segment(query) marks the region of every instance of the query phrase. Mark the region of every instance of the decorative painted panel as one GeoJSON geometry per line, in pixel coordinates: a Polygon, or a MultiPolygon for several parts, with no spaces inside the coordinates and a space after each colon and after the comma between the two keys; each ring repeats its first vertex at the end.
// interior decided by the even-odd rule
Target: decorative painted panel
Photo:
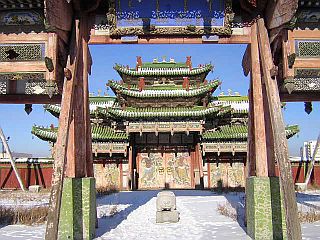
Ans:
{"type": "Polygon", "coordinates": [[[45,44],[0,44],[0,62],[22,61],[42,61],[44,60],[45,52],[45,44]]]}
{"type": "Polygon", "coordinates": [[[194,1],[178,0],[174,1],[168,0],[150,0],[146,1],[136,0],[118,0],[116,3],[116,15],[117,27],[131,27],[144,26],[145,24],[159,26],[185,26],[189,25],[200,26],[223,26],[225,14],[224,15],[225,4],[224,0],[200,0],[194,1]]]}
{"type": "Polygon", "coordinates": [[[165,164],[164,159],[161,153],[139,153],[138,155],[139,167],[139,189],[156,188],[162,188],[164,187],[165,177],[165,164]]]}
{"type": "Polygon", "coordinates": [[[297,56],[300,57],[305,57],[307,58],[312,57],[316,57],[320,58],[320,40],[295,40],[296,52],[297,56]]]}
{"type": "Polygon", "coordinates": [[[38,25],[42,25],[44,24],[44,20],[42,16],[39,12],[30,10],[27,11],[23,10],[21,11],[6,11],[0,12],[0,26],[27,26],[38,25]]]}
{"type": "Polygon", "coordinates": [[[105,16],[96,16],[96,23],[94,27],[97,35],[100,31],[107,34],[122,36],[143,35],[175,35],[179,34],[186,35],[206,35],[210,34],[225,35],[230,35],[232,32],[231,27],[232,13],[231,0],[178,0],[174,1],[166,0],[115,0],[110,2],[109,9],[105,16]]]}
{"type": "Polygon", "coordinates": [[[139,163],[139,189],[174,188],[191,188],[191,158],[188,152],[168,153],[158,153],[139,153],[137,160],[139,163]]]}
{"type": "Polygon", "coordinates": [[[166,156],[166,186],[170,188],[191,188],[191,158],[188,152],[181,152],[177,153],[167,153],[166,156]]]}
{"type": "Polygon", "coordinates": [[[96,187],[99,188],[118,189],[119,189],[120,179],[120,170],[119,165],[115,164],[108,163],[103,166],[102,164],[94,164],[94,175],[96,179],[96,187]]]}
{"type": "Polygon", "coordinates": [[[210,187],[244,187],[244,164],[242,163],[232,163],[232,165],[229,163],[209,163],[210,165],[210,187]]]}

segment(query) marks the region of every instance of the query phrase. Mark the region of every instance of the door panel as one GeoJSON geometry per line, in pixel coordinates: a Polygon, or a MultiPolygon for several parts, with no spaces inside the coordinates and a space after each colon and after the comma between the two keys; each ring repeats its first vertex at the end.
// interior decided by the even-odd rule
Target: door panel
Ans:
{"type": "Polygon", "coordinates": [[[150,189],[163,188],[165,184],[164,162],[164,158],[163,158],[161,153],[138,153],[138,155],[137,159],[139,162],[139,170],[138,168],[139,174],[139,189],[150,189]]]}
{"type": "Polygon", "coordinates": [[[137,159],[139,176],[139,189],[147,189],[170,188],[192,188],[191,173],[191,158],[188,152],[180,152],[176,153],[170,152],[161,153],[160,151],[156,153],[138,153],[137,159]]]}
{"type": "Polygon", "coordinates": [[[188,152],[180,152],[176,154],[174,153],[166,153],[166,158],[165,156],[166,164],[165,163],[166,170],[166,186],[170,188],[191,188],[191,157],[190,157],[188,152]]]}

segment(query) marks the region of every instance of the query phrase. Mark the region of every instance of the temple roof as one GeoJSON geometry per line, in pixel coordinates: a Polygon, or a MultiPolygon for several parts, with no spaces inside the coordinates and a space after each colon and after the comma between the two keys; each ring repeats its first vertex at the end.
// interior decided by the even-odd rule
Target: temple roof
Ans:
{"type": "MultiPolygon", "coordinates": [[[[92,134],[92,141],[95,142],[100,142],[112,140],[113,141],[128,140],[128,135],[124,132],[118,132],[114,129],[110,127],[104,126],[97,126],[93,125],[91,128],[92,134]]],[[[58,128],[51,128],[39,126],[33,126],[32,129],[31,133],[41,139],[47,141],[54,142],[56,141],[58,128]]]]}
{"type": "MultiPolygon", "coordinates": [[[[96,107],[104,107],[106,108],[114,106],[116,99],[116,97],[108,96],[101,96],[103,97],[97,96],[91,96],[90,98],[89,96],[89,101],[90,115],[94,115],[96,112],[94,111],[98,108],[96,107]]],[[[56,117],[60,117],[59,116],[61,110],[61,108],[60,104],[45,104],[44,106],[45,110],[46,110],[56,117]]]]}
{"type": "Polygon", "coordinates": [[[226,106],[230,106],[232,109],[232,113],[248,113],[249,109],[249,101],[247,96],[234,95],[222,96],[220,95],[216,97],[213,97],[213,99],[209,104],[209,106],[221,105],[226,106]]]}
{"type": "Polygon", "coordinates": [[[198,106],[194,107],[177,107],[175,108],[171,107],[167,107],[151,108],[153,107],[139,108],[127,107],[125,110],[112,108],[106,109],[97,107],[98,115],[104,115],[109,114],[117,118],[128,118],[133,119],[137,118],[141,119],[141,118],[145,119],[156,118],[160,117],[163,118],[173,118],[182,117],[199,118],[212,115],[221,116],[227,113],[231,112],[231,108],[227,106],[216,106],[207,108],[205,107],[198,106]]]}
{"type": "Polygon", "coordinates": [[[109,81],[108,84],[114,92],[133,97],[140,98],[153,98],[164,97],[168,98],[179,97],[192,97],[202,95],[211,92],[211,93],[222,83],[217,80],[214,81],[212,81],[205,85],[203,84],[198,87],[193,87],[191,86],[189,90],[183,89],[182,86],[170,86],[163,85],[165,86],[159,86],[160,90],[157,88],[158,86],[154,86],[147,89],[141,91],[135,86],[130,86],[130,87],[126,84],[121,84],[117,82],[113,81],[109,81]],[[168,89],[161,89],[161,87],[164,88],[166,87],[168,89]]]}
{"type": "Polygon", "coordinates": [[[126,75],[138,77],[149,76],[157,76],[155,77],[164,76],[186,76],[199,75],[203,73],[204,73],[208,74],[213,68],[213,64],[205,64],[205,65],[194,68],[190,68],[183,65],[182,64],[180,65],[176,63],[172,64],[173,63],[145,63],[141,65],[143,66],[136,69],[130,68],[127,66],[117,64],[113,67],[120,75],[124,74],[126,75]]]}
{"type": "MultiPolygon", "coordinates": [[[[229,126],[231,125],[226,125],[218,128],[213,131],[207,131],[203,133],[202,138],[205,140],[213,140],[228,139],[232,140],[233,139],[241,139],[246,140],[248,136],[248,126],[244,125],[235,125],[229,126]]],[[[299,132],[299,128],[298,125],[291,125],[286,127],[286,134],[287,138],[289,138],[293,136],[299,132]]]]}

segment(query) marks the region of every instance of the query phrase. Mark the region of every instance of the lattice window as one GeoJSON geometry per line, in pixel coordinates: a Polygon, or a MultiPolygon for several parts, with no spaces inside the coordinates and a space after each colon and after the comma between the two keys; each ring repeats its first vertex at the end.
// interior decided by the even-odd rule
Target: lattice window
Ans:
{"type": "Polygon", "coordinates": [[[17,61],[40,61],[44,60],[45,50],[45,45],[43,44],[0,44],[0,62],[17,61]]]}
{"type": "Polygon", "coordinates": [[[302,40],[297,40],[295,41],[296,45],[296,53],[298,57],[319,57],[320,59],[320,40],[308,40],[300,41],[302,40]]]}
{"type": "Polygon", "coordinates": [[[311,78],[320,77],[320,68],[302,68],[300,69],[295,69],[295,77],[298,78],[311,78]]]}

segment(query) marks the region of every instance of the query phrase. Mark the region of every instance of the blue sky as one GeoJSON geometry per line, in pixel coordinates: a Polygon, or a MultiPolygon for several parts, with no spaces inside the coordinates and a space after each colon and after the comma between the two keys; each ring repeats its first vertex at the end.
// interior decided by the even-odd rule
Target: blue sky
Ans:
{"type": "MultiPolygon", "coordinates": [[[[199,64],[207,63],[211,62],[215,67],[214,71],[208,75],[207,80],[219,78],[222,83],[221,90],[219,89],[213,94],[216,95],[223,91],[227,93],[228,89],[239,92],[243,95],[247,95],[249,80],[243,74],[241,65],[242,57],[246,47],[245,45],[131,45],[100,45],[90,46],[91,53],[93,58],[92,74],[89,79],[89,87],[91,93],[98,94],[98,89],[102,90],[102,94],[107,91],[105,85],[109,79],[120,80],[119,76],[112,68],[116,62],[126,65],[134,66],[136,61],[136,56],[142,56],[142,61],[151,61],[156,57],[160,58],[165,55],[168,60],[171,56],[177,61],[185,61],[186,56],[192,56],[192,61],[195,66],[199,64]]],[[[4,104],[0,106],[0,124],[6,136],[10,136],[9,144],[12,150],[16,152],[25,152],[34,154],[34,156],[48,156],[50,148],[49,144],[31,135],[31,129],[33,124],[48,126],[52,123],[57,126],[57,119],[47,112],[44,111],[42,105],[33,105],[33,110],[29,116],[24,112],[24,105],[10,105],[4,104]]],[[[301,130],[299,134],[289,140],[289,151],[291,155],[299,156],[299,150],[303,142],[312,139],[316,139],[319,133],[319,103],[313,103],[313,112],[309,115],[304,112],[304,103],[287,103],[284,113],[286,124],[299,124],[301,130]]]]}

